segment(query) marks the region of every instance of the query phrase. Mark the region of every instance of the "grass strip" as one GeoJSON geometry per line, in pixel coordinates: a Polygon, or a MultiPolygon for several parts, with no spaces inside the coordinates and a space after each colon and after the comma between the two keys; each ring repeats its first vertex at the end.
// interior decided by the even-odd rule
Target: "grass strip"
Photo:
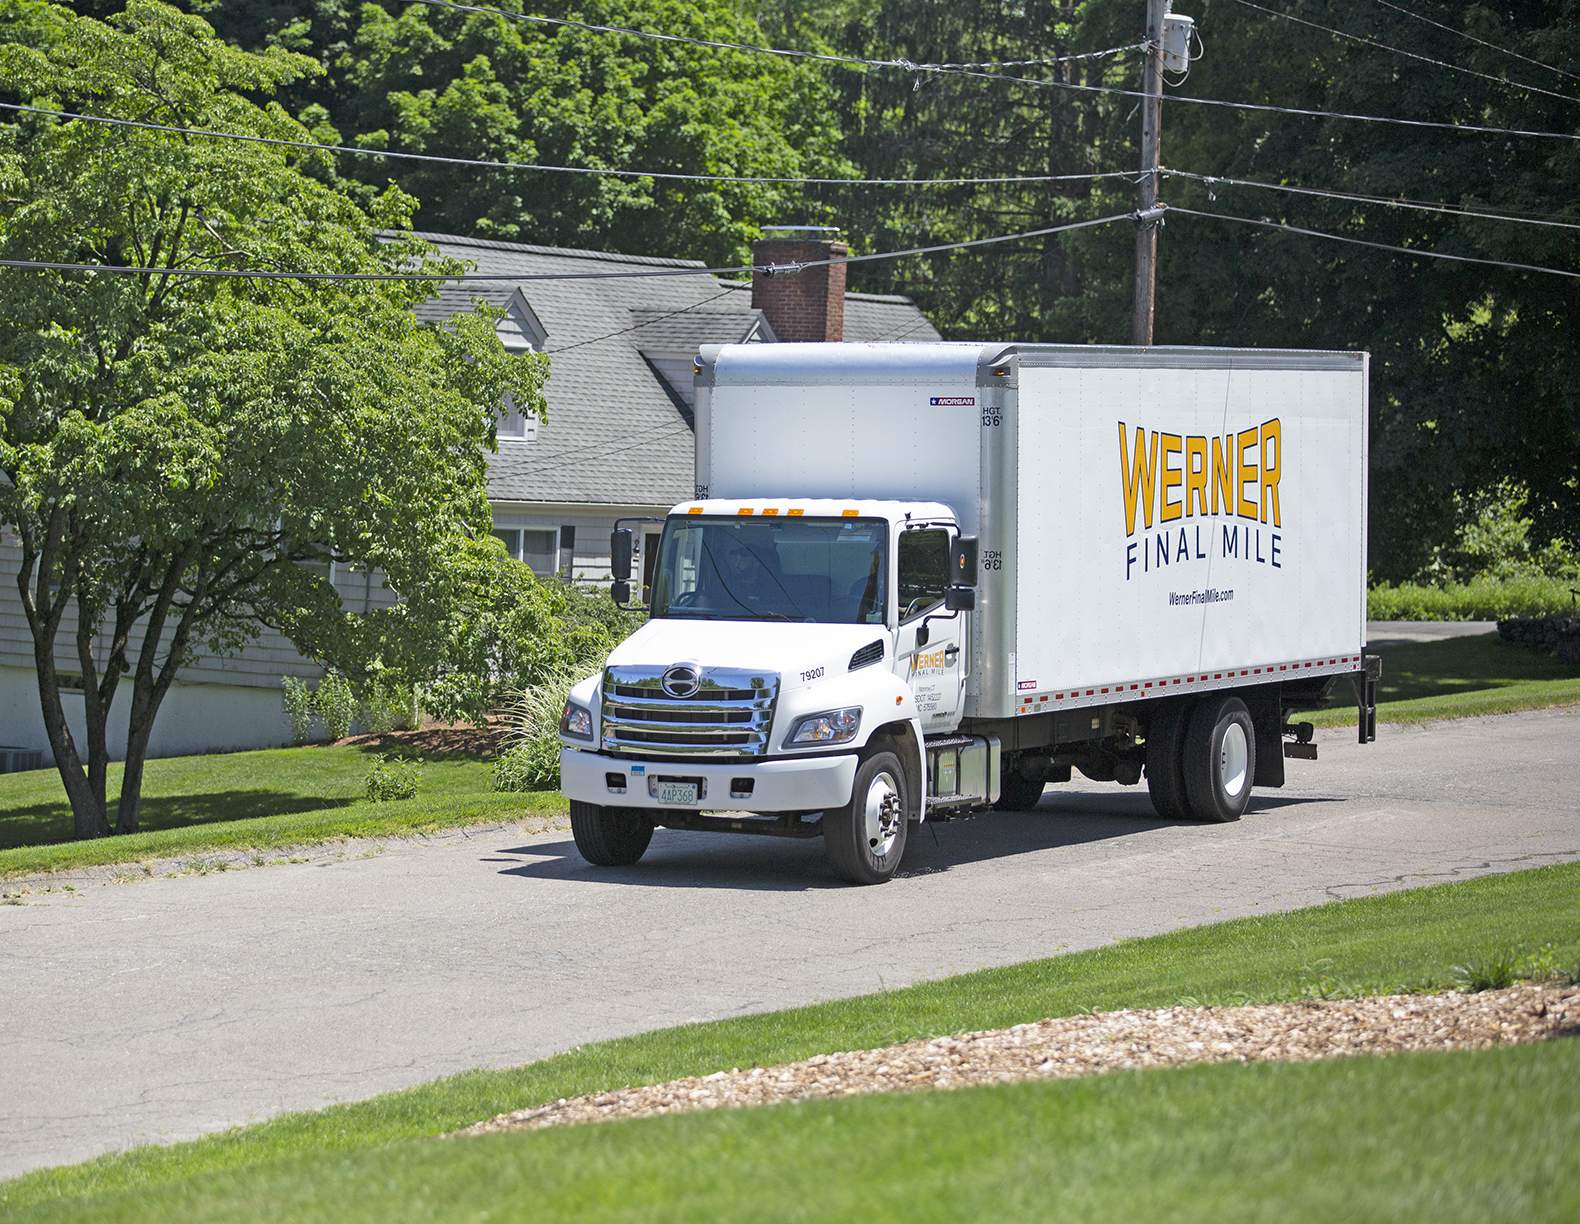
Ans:
{"type": "MultiPolygon", "coordinates": [[[[377,754],[359,746],[323,746],[156,759],[147,763],[140,833],[71,842],[71,814],[54,768],[0,776],[0,878],[230,850],[271,850],[314,845],[351,838],[416,836],[446,829],[525,817],[559,815],[565,802],[555,791],[505,795],[492,791],[488,762],[475,755],[414,756],[423,771],[417,798],[374,804],[364,797],[364,778],[377,754]]],[[[119,793],[120,764],[112,767],[109,790],[112,798],[119,793]]]]}
{"type": "Polygon", "coordinates": [[[1580,1179],[1573,1177],[1573,1152],[1580,1148],[1580,1041],[1562,1040],[1512,1049],[1129,1073],[1080,1080],[853,1099],[464,1140],[406,1142],[338,1157],[316,1155],[63,1205],[36,1217],[81,1222],[185,1219],[326,1222],[501,1219],[650,1220],[742,1219],[907,1221],[1097,1219],[1252,1221],[1275,1219],[1572,1220],[1580,1216],[1580,1179]]]}
{"type": "Polygon", "coordinates": [[[1520,953],[1544,965],[1573,969],[1580,961],[1580,863],[1350,900],[1287,913],[1221,923],[814,1006],[682,1027],[582,1047],[514,1070],[472,1072],[358,1103],[283,1118],[170,1147],[146,1147],[73,1166],[36,1172],[0,1186],[0,1209],[58,1202],[85,1211],[96,1196],[179,1194],[181,1185],[251,1168],[266,1181],[268,1165],[310,1159],[326,1179],[366,1150],[446,1132],[499,1113],[610,1088],[646,1084],[744,1066],[787,1062],[834,1050],[871,1048],[916,1038],[1004,1026],[1091,1009],[1239,1003],[1434,990],[1520,953]]]}
{"type": "MultiPolygon", "coordinates": [[[[1407,723],[1494,714],[1580,702],[1580,666],[1565,664],[1526,647],[1506,643],[1494,633],[1424,642],[1407,642],[1379,648],[1383,669],[1379,693],[1378,721],[1407,723]]],[[[1299,715],[1319,726],[1351,725],[1356,717],[1352,706],[1299,715]]]]}

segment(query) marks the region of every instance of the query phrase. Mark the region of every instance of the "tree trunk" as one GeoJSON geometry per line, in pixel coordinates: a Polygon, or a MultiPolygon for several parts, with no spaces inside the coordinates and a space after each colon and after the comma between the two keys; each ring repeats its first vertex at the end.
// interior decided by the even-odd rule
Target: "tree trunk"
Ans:
{"type": "Polygon", "coordinates": [[[70,574],[63,575],[57,589],[51,587],[66,516],[58,508],[50,512],[41,545],[29,529],[20,530],[24,551],[17,575],[18,590],[33,640],[36,678],[42,716],[54,761],[73,812],[75,837],[81,839],[107,835],[110,829],[102,791],[96,795],[86,774],[64,712],[60,694],[60,680],[54,657],[55,644],[65,607],[71,596],[70,574]]]}
{"type": "Polygon", "coordinates": [[[119,835],[138,831],[141,794],[147,752],[156,715],[166,688],[146,673],[140,673],[135,680],[128,722],[126,748],[115,830],[119,835]]]}

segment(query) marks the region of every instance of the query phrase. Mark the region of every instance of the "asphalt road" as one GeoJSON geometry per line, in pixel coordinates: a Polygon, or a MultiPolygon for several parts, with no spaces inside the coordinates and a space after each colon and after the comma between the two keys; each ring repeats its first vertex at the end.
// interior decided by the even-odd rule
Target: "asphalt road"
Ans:
{"type": "Polygon", "coordinates": [[[1497,621],[1368,621],[1366,627],[1368,648],[1409,643],[1437,641],[1453,638],[1494,633],[1497,627],[1497,621]]]}
{"type": "Polygon", "coordinates": [[[1168,825],[1152,815],[1143,789],[1084,783],[1048,790],[1038,811],[945,825],[913,839],[903,878],[874,890],[835,885],[812,844],[659,831],[646,861],[633,869],[599,872],[582,864],[564,834],[521,841],[507,833],[394,848],[375,858],[88,887],[0,908],[0,1177],[145,1142],[168,1142],[289,1111],[360,1098],[476,1066],[506,1067],[602,1037],[854,994],[1227,917],[1295,908],[1337,898],[1580,857],[1580,709],[1383,730],[1381,742],[1362,749],[1347,731],[1321,735],[1321,762],[1291,762],[1292,786],[1259,799],[1245,820],[1229,826],[1168,825]]]}

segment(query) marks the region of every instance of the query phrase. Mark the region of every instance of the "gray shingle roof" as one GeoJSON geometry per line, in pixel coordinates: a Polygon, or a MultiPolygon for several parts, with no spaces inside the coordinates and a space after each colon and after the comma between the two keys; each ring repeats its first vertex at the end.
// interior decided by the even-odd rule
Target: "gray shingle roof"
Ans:
{"type": "MultiPolygon", "coordinates": [[[[706,273],[699,262],[538,246],[430,233],[422,235],[446,254],[468,260],[486,274],[585,273],[633,268],[676,269],[674,276],[601,280],[522,281],[518,287],[545,330],[552,368],[545,389],[549,413],[532,442],[504,441],[490,463],[489,494],[495,501],[538,501],[630,505],[670,505],[693,493],[693,444],[689,417],[643,354],[693,349],[702,344],[742,341],[759,317],[745,291],[719,298],[732,284],[706,273]]],[[[939,335],[908,299],[850,293],[846,307],[847,340],[936,339],[939,335]]],[[[448,286],[416,309],[420,318],[439,321],[480,301],[505,306],[517,286],[508,283],[448,286]]]]}

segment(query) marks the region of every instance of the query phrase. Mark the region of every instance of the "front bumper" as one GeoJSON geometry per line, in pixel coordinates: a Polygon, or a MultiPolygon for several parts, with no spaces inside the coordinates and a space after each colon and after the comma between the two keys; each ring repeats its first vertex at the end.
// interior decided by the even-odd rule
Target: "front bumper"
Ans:
{"type": "Polygon", "coordinates": [[[683,760],[634,761],[566,747],[561,754],[561,792],[570,799],[607,806],[684,811],[695,810],[769,812],[821,811],[842,806],[849,802],[858,760],[855,754],[794,758],[743,760],[731,763],[705,763],[683,760]],[[705,795],[695,808],[659,804],[649,793],[648,779],[653,777],[702,781],[705,795]],[[740,779],[751,779],[751,797],[732,797],[740,779]],[[610,785],[610,775],[618,775],[624,784],[623,790],[610,785]]]}

